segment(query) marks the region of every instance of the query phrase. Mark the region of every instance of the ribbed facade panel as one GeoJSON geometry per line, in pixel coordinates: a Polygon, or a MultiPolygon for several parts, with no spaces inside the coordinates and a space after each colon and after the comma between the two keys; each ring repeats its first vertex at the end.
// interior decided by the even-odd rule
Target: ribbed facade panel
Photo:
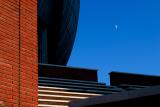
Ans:
{"type": "Polygon", "coordinates": [[[80,4],[80,0],[38,0],[38,21],[39,49],[39,63],[53,64],[62,65],[66,65],[71,53],[75,38],[76,34],[78,21],[80,4]]]}

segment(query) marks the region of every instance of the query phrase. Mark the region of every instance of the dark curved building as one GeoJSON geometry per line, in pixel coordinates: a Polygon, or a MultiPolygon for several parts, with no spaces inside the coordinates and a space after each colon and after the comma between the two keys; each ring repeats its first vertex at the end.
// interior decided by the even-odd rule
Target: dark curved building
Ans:
{"type": "Polygon", "coordinates": [[[67,62],[70,56],[71,52],[74,42],[76,34],[78,21],[80,4],[80,0],[38,0],[38,29],[39,55],[38,60],[39,58],[39,63],[53,64],[62,65],[66,65],[67,62]]]}

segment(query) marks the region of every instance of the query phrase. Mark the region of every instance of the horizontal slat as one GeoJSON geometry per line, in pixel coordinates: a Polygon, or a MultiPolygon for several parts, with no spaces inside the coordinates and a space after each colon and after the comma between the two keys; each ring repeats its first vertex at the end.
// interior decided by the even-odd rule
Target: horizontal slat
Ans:
{"type": "MultiPolygon", "coordinates": [[[[63,91],[62,90],[66,91],[70,91],[69,92],[73,90],[74,92],[74,89],[70,88],[59,87],[53,86],[55,87],[51,86],[45,86],[39,85],[38,88],[44,90],[42,89],[48,90],[52,90],[57,91],[55,90],[59,91],[63,91]]],[[[114,87],[113,85],[112,87],[114,87]]],[[[123,89],[122,91],[124,91],[123,89]]],[[[76,90],[77,90],[77,89],[76,88],[76,90]]],[[[77,93],[77,92],[76,91],[76,93],[77,93]]],[[[86,92],[85,91],[85,93],[86,93],[86,92]]]]}
{"type": "Polygon", "coordinates": [[[130,87],[124,89],[128,91],[129,90],[138,90],[143,88],[130,87]]]}
{"type": "Polygon", "coordinates": [[[83,83],[70,81],[61,81],[48,79],[39,79],[39,81],[38,79],[39,83],[44,82],[49,82],[63,84],[69,84],[82,86],[86,86],[97,87],[106,88],[106,86],[101,84],[97,84],[99,83],[95,84],[83,83]]]}
{"type": "Polygon", "coordinates": [[[84,92],[90,93],[103,94],[109,94],[116,93],[118,92],[106,91],[101,90],[97,90],[90,88],[91,89],[86,89],[78,88],[73,86],[69,86],[69,87],[64,85],[60,85],[50,84],[49,84],[42,83],[38,85],[41,86],[39,85],[44,86],[54,86],[52,87],[56,86],[57,88],[57,86],[62,87],[66,87],[69,89],[65,89],[69,91],[79,92],[83,92],[86,93],[84,92]]]}
{"type": "Polygon", "coordinates": [[[106,89],[108,90],[117,91],[119,92],[124,90],[123,89],[113,86],[106,86],[104,83],[103,85],[98,83],[96,84],[92,84],[78,83],[80,82],[76,83],[78,82],[68,81],[70,82],[66,81],[61,81],[49,79],[39,79],[39,83],[52,83],[59,84],[63,84],[67,85],[65,84],[71,85],[75,85],[73,86],[79,85],[77,86],[81,86],[85,87],[83,86],[87,87],[85,86],[90,87],[103,89],[107,90],[106,89]]]}
{"type": "Polygon", "coordinates": [[[69,106],[61,105],[54,105],[42,104],[38,104],[39,107],[67,107],[69,106]]]}
{"type": "Polygon", "coordinates": [[[44,88],[42,89],[47,89],[60,90],[67,90],[68,88],[56,87],[43,86],[38,86],[39,89],[44,88]]]}
{"type": "Polygon", "coordinates": [[[104,83],[101,83],[90,81],[77,80],[67,79],[57,78],[43,77],[37,77],[40,79],[45,79],[56,80],[61,81],[74,82],[80,83],[84,83],[88,84],[86,83],[90,84],[94,84],[105,85],[104,83]]]}
{"type": "Polygon", "coordinates": [[[56,102],[69,102],[69,100],[56,100],[44,99],[38,99],[38,101],[43,101],[56,102]]]}
{"type": "Polygon", "coordinates": [[[72,88],[73,89],[74,88],[84,90],[97,90],[107,92],[120,92],[120,90],[113,89],[115,90],[106,88],[96,87],[82,86],[77,85],[65,84],[54,83],[50,82],[52,83],[38,83],[39,85],[48,86],[62,87],[68,88],[72,88]]]}
{"type": "MultiPolygon", "coordinates": [[[[68,101],[80,100],[77,98],[71,98],[61,97],[57,97],[45,96],[40,96],[37,98],[41,99],[50,100],[70,100],[68,101]]],[[[81,100],[82,100],[82,99],[81,98],[81,100]]]]}
{"type": "Polygon", "coordinates": [[[67,104],[71,101],[67,100],[50,100],[46,99],[48,100],[44,99],[38,99],[39,104],[43,104],[54,105],[69,105],[67,104]]]}
{"type": "Polygon", "coordinates": [[[63,98],[69,98],[82,99],[89,98],[87,97],[74,96],[69,96],[57,95],[53,95],[43,94],[39,94],[37,95],[41,97],[42,96],[57,97],[58,99],[58,97],[63,98]]]}
{"type": "Polygon", "coordinates": [[[66,96],[64,95],[69,96],[67,95],[77,96],[84,96],[82,97],[89,96],[99,96],[103,94],[99,94],[87,93],[73,92],[60,91],[46,90],[38,90],[39,94],[42,93],[55,94],[66,96]]]}
{"type": "Polygon", "coordinates": [[[143,88],[148,88],[149,86],[137,85],[124,84],[117,85],[120,87],[130,87],[143,88]]]}

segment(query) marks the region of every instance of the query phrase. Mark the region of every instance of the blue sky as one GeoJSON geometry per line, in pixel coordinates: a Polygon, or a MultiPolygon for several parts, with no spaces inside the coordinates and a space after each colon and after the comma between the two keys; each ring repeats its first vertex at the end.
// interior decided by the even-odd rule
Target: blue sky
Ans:
{"type": "Polygon", "coordinates": [[[98,76],[100,82],[104,82],[109,81],[108,77],[108,73],[113,70],[114,71],[128,72],[135,73],[154,75],[160,75],[160,0],[81,0],[81,4],[79,21],[77,34],[74,46],[68,65],[71,66],[98,69],[98,76]],[[118,25],[117,29],[116,30],[115,25],[118,25]]]}

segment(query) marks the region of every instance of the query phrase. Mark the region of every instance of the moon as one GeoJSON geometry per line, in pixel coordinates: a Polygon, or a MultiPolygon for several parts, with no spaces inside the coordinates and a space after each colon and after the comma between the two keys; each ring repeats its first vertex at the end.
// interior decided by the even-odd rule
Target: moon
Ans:
{"type": "Polygon", "coordinates": [[[117,31],[118,29],[118,25],[116,23],[115,28],[117,31]]]}

